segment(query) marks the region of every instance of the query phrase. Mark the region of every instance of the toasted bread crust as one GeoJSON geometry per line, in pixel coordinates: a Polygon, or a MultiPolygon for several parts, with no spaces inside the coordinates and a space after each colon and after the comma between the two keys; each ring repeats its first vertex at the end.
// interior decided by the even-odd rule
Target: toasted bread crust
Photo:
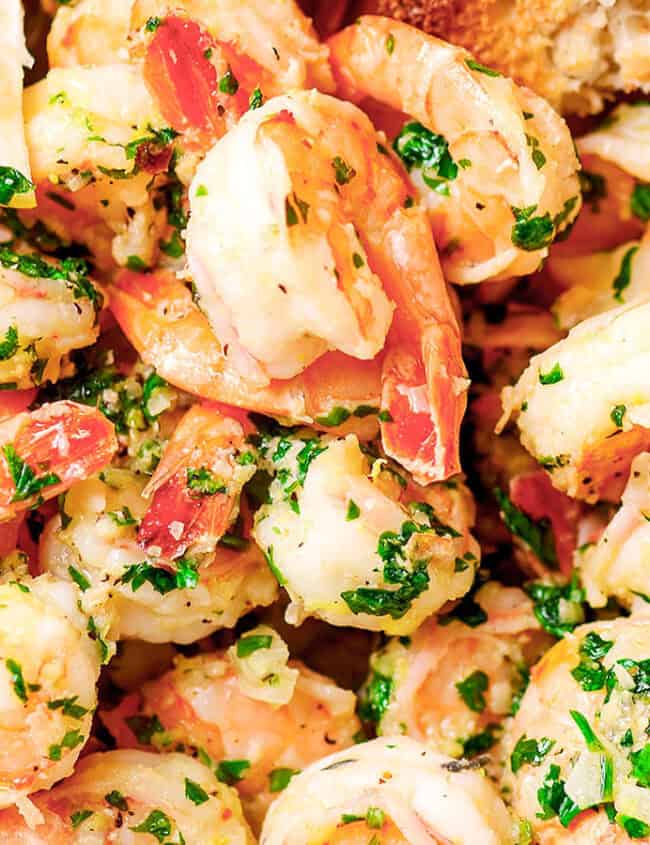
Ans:
{"type": "Polygon", "coordinates": [[[391,16],[469,49],[484,63],[495,67],[544,96],[557,108],[565,112],[593,113],[602,109],[603,99],[618,90],[650,89],[650,47],[646,47],[646,39],[650,39],[650,2],[646,0],[618,0],[609,8],[597,0],[457,0],[360,0],[359,11],[391,16]],[[635,51],[648,54],[645,62],[634,61],[634,68],[620,66],[621,53],[630,53],[630,38],[638,39],[635,51]],[[627,35],[622,30],[634,16],[633,31],[627,35]],[[625,43],[617,44],[617,34],[625,43]]]}

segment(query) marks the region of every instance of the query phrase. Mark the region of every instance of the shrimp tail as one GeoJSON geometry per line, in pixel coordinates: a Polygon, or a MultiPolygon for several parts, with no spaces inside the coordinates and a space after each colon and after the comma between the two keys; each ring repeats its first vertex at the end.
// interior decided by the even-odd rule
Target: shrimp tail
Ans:
{"type": "Polygon", "coordinates": [[[387,454],[399,461],[421,485],[442,480],[460,472],[459,439],[461,423],[466,409],[467,378],[457,340],[457,333],[451,326],[431,326],[422,340],[421,349],[400,347],[390,350],[384,360],[383,374],[382,407],[387,413],[381,425],[383,446],[387,454]]]}
{"type": "Polygon", "coordinates": [[[157,547],[168,560],[180,557],[192,543],[204,537],[215,543],[221,538],[236,514],[242,484],[247,478],[235,479],[234,458],[238,450],[244,447],[244,434],[241,425],[234,419],[221,413],[217,407],[196,405],[187,412],[168,444],[160,464],[144,492],[153,494],[153,500],[138,530],[138,539],[143,548],[157,547]]]}
{"type": "Polygon", "coordinates": [[[386,413],[382,422],[382,440],[386,452],[410,471],[418,482],[425,484],[442,480],[460,471],[459,440],[460,426],[466,409],[467,375],[463,361],[460,330],[424,212],[420,208],[397,209],[384,229],[384,280],[390,296],[398,304],[389,336],[382,374],[382,407],[386,413]]]}

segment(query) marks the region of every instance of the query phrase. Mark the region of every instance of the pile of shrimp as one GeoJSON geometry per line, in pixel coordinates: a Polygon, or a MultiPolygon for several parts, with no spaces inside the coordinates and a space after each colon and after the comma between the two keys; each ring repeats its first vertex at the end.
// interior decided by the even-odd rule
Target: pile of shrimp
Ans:
{"type": "Polygon", "coordinates": [[[0,845],[620,845],[650,839],[650,104],[628,93],[587,123],[560,115],[543,97],[462,49],[391,18],[369,15],[346,22],[344,1],[300,8],[295,0],[44,0],[25,14],[20,0],[0,3],[0,518],[0,845]]]}

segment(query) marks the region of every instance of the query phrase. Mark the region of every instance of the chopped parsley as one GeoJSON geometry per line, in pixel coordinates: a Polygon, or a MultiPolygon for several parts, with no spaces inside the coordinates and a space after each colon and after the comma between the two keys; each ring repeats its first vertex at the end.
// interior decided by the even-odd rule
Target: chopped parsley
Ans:
{"type": "Polygon", "coordinates": [[[584,614],[583,603],[585,599],[585,592],[580,586],[575,574],[568,584],[561,586],[536,582],[526,585],[525,590],[534,603],[534,614],[543,629],[561,639],[565,633],[573,631],[576,626],[584,621],[584,614]]]}
{"type": "Polygon", "coordinates": [[[631,196],[630,203],[630,210],[635,216],[644,222],[650,221],[650,184],[646,183],[636,183],[631,196]]]}
{"type": "Polygon", "coordinates": [[[240,760],[223,760],[218,763],[216,770],[216,775],[219,781],[231,786],[240,781],[244,778],[244,774],[251,766],[250,760],[242,759],[240,760]]]}
{"type": "Polygon", "coordinates": [[[640,248],[637,246],[632,246],[624,254],[621,263],[619,271],[612,283],[612,287],[614,292],[614,299],[623,304],[623,291],[630,285],[631,279],[632,260],[640,248]]]}
{"type": "Polygon", "coordinates": [[[558,383],[564,379],[564,374],[561,366],[559,362],[556,362],[551,369],[551,370],[546,373],[539,372],[539,382],[543,385],[552,385],[558,383]]]}
{"type": "Polygon", "coordinates": [[[263,104],[264,99],[263,94],[260,88],[256,87],[251,94],[249,100],[249,110],[255,110],[261,107],[263,104]]]}
{"type": "Polygon", "coordinates": [[[524,733],[518,740],[511,754],[510,762],[512,771],[515,775],[523,765],[540,766],[546,756],[555,744],[555,740],[543,737],[538,740],[531,738],[527,738],[524,733]]]}
{"type": "Polygon", "coordinates": [[[336,156],[332,161],[332,166],[334,170],[335,177],[337,184],[342,186],[348,184],[356,175],[356,170],[349,165],[342,157],[336,156]]]}
{"type": "Polygon", "coordinates": [[[230,68],[229,68],[219,82],[219,88],[220,92],[231,96],[236,94],[239,89],[239,83],[230,68]]]}
{"type": "Polygon", "coordinates": [[[485,710],[486,704],[484,693],[488,688],[489,682],[487,674],[480,670],[476,670],[462,681],[455,684],[457,690],[460,696],[469,709],[474,712],[481,713],[485,710]]]}
{"type": "Polygon", "coordinates": [[[274,793],[281,792],[287,787],[291,780],[295,775],[300,773],[300,770],[283,767],[271,771],[269,775],[269,792],[274,793]]]}
{"type": "Polygon", "coordinates": [[[272,635],[249,635],[240,637],[236,646],[236,653],[238,658],[245,658],[257,651],[261,649],[267,649],[271,647],[272,643],[272,635]]]}
{"type": "Polygon", "coordinates": [[[553,763],[549,768],[541,787],[537,792],[537,798],[542,812],[537,813],[537,817],[546,820],[557,816],[562,826],[567,827],[573,819],[582,811],[566,794],[564,781],[560,777],[560,767],[553,763]]]}
{"type": "Polygon", "coordinates": [[[621,429],[624,416],[627,410],[625,405],[620,404],[615,406],[614,407],[609,415],[611,419],[617,427],[621,429]]]}
{"type": "Polygon", "coordinates": [[[607,671],[602,664],[602,660],[613,646],[613,641],[603,639],[596,632],[589,632],[582,641],[579,648],[580,660],[579,664],[571,670],[571,674],[584,690],[589,692],[604,689],[607,679],[607,671]]]}
{"type": "Polygon", "coordinates": [[[413,601],[428,588],[430,581],[426,560],[417,560],[410,571],[401,563],[406,561],[405,548],[412,536],[418,533],[425,533],[432,529],[440,533],[435,524],[423,525],[410,520],[403,523],[399,533],[390,531],[383,532],[378,539],[377,553],[384,563],[383,572],[383,579],[386,584],[400,584],[397,590],[363,587],[344,592],[340,595],[354,614],[365,613],[377,616],[389,615],[394,619],[401,619],[410,609],[413,601]]]}
{"type": "Polygon", "coordinates": [[[67,731],[59,744],[54,744],[49,747],[48,756],[50,760],[55,761],[61,760],[63,751],[65,749],[72,749],[84,743],[85,739],[80,733],[79,729],[72,729],[74,730],[67,731]]]}
{"type": "Polygon", "coordinates": [[[15,355],[19,348],[19,344],[17,327],[12,325],[7,328],[4,338],[0,343],[0,361],[5,361],[10,359],[15,355]]]}
{"type": "Polygon", "coordinates": [[[594,732],[586,717],[578,711],[572,709],[569,713],[582,735],[589,751],[596,752],[602,752],[604,749],[602,744],[594,732]]]}
{"type": "Polygon", "coordinates": [[[194,804],[198,806],[205,803],[209,800],[209,795],[199,784],[186,777],[185,780],[185,797],[194,804]]]}
{"type": "Polygon", "coordinates": [[[127,813],[129,809],[127,800],[122,793],[117,790],[112,790],[104,796],[104,799],[108,805],[120,810],[127,813]]]}
{"type": "Polygon", "coordinates": [[[151,716],[141,715],[135,715],[130,717],[126,717],[125,722],[140,744],[145,745],[150,745],[154,735],[158,733],[164,733],[165,729],[156,714],[151,716]]]}
{"type": "Polygon", "coordinates": [[[227,487],[223,478],[214,474],[206,467],[198,468],[187,468],[186,472],[187,486],[193,497],[198,498],[226,493],[227,487]]]}
{"type": "Polygon", "coordinates": [[[360,514],[360,509],[358,505],[351,499],[349,499],[346,516],[346,521],[353,521],[359,518],[360,514]]]}
{"type": "Polygon", "coordinates": [[[373,669],[372,675],[360,694],[359,709],[359,716],[365,721],[379,724],[389,706],[392,693],[394,686],[394,682],[392,678],[373,669]]]}
{"type": "Polygon", "coordinates": [[[14,691],[16,695],[21,701],[26,702],[28,697],[26,684],[23,675],[21,665],[12,658],[8,658],[5,662],[6,667],[10,675],[14,691]]]}
{"type": "Polygon", "coordinates": [[[467,59],[465,63],[472,71],[479,72],[490,77],[501,77],[502,75],[499,71],[495,70],[475,61],[474,59],[467,59]]]}
{"type": "Polygon", "coordinates": [[[509,497],[499,488],[495,488],[494,493],[497,500],[504,523],[511,533],[521,539],[542,562],[550,566],[557,566],[558,561],[553,532],[548,520],[543,519],[535,522],[511,502],[509,497]]]}
{"type": "Polygon", "coordinates": [[[386,50],[389,55],[393,54],[395,47],[395,36],[390,32],[386,38],[386,50]]]}
{"type": "Polygon", "coordinates": [[[145,820],[138,825],[130,828],[133,832],[140,833],[148,833],[155,837],[160,844],[164,843],[167,837],[171,835],[172,829],[172,823],[168,816],[161,810],[155,809],[149,814],[145,820]]]}
{"type": "Polygon", "coordinates": [[[534,251],[542,249],[548,246],[552,243],[555,233],[555,226],[548,211],[542,216],[533,216],[537,208],[537,204],[524,208],[511,207],[516,222],[513,227],[511,238],[514,245],[519,248],[526,251],[534,251]]]}
{"type": "Polygon", "coordinates": [[[622,814],[617,814],[616,821],[625,831],[633,839],[650,836],[650,825],[638,819],[622,814]]]}
{"type": "Polygon", "coordinates": [[[0,247],[0,264],[7,269],[15,270],[31,278],[43,278],[63,281],[72,292],[75,299],[86,298],[90,300],[97,311],[102,303],[100,294],[94,287],[88,276],[88,267],[84,259],[74,258],[65,258],[56,264],[46,261],[37,254],[20,254],[15,252],[7,247],[0,247]]]}
{"type": "Polygon", "coordinates": [[[15,490],[10,503],[21,502],[39,494],[44,488],[61,483],[60,477],[54,473],[47,473],[37,478],[34,471],[17,453],[13,445],[7,444],[2,448],[15,490]]]}
{"type": "Polygon", "coordinates": [[[124,584],[130,584],[133,592],[139,590],[145,583],[149,583],[158,594],[164,595],[176,589],[193,589],[199,584],[198,563],[191,558],[182,558],[176,561],[176,571],[173,572],[160,567],[156,567],[144,562],[127,567],[118,582],[124,584]]]}
{"type": "Polygon", "coordinates": [[[161,17],[153,16],[146,21],[145,26],[145,30],[150,33],[155,32],[159,28],[162,23],[161,17]]]}
{"type": "Polygon", "coordinates": [[[498,735],[501,730],[501,726],[496,723],[489,723],[483,731],[472,735],[460,741],[462,746],[462,754],[464,758],[470,759],[488,750],[494,746],[498,740],[498,735]]]}
{"type": "Polygon", "coordinates": [[[82,809],[71,814],[70,819],[73,829],[75,829],[94,814],[92,810],[86,809],[82,809]]]}
{"type": "Polygon", "coordinates": [[[107,514],[115,524],[121,527],[136,525],[137,521],[133,516],[128,506],[124,506],[118,510],[106,512],[107,514]]]}
{"type": "Polygon", "coordinates": [[[335,427],[341,425],[349,419],[351,415],[351,411],[341,406],[336,406],[325,416],[316,417],[315,422],[319,425],[325,427],[335,427]]]}
{"type": "Polygon", "coordinates": [[[421,169],[422,177],[426,185],[440,194],[449,195],[448,182],[456,179],[458,172],[458,167],[450,154],[447,140],[441,135],[434,133],[422,124],[418,122],[408,122],[402,129],[393,142],[393,148],[404,163],[409,172],[415,168],[421,169]]]}
{"type": "Polygon", "coordinates": [[[145,145],[155,146],[161,148],[168,147],[179,134],[179,133],[170,127],[164,127],[160,129],[155,129],[150,125],[146,128],[149,134],[138,138],[126,144],[124,148],[126,157],[129,161],[135,159],[138,153],[139,149],[145,145]]]}
{"type": "Polygon", "coordinates": [[[86,708],[76,703],[79,696],[73,696],[54,700],[50,700],[47,704],[48,709],[53,710],[61,710],[64,715],[79,720],[90,711],[86,708]]]}
{"type": "Polygon", "coordinates": [[[19,171],[14,168],[6,166],[0,166],[0,204],[5,205],[10,203],[16,194],[28,193],[34,190],[35,185],[19,171]]]}

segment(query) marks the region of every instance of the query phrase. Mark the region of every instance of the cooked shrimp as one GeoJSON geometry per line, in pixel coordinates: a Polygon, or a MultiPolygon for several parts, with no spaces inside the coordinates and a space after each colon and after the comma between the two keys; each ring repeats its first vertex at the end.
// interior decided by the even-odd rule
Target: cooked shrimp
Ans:
{"type": "Polygon", "coordinates": [[[613,596],[624,606],[639,604],[641,609],[650,592],[650,581],[647,568],[647,550],[650,539],[650,453],[645,452],[636,456],[632,463],[628,482],[622,496],[621,506],[596,544],[591,544],[577,557],[576,562],[580,567],[581,579],[587,593],[587,599],[592,606],[601,607],[605,605],[609,596],[613,596]]]}
{"type": "Polygon", "coordinates": [[[90,65],[115,64],[129,61],[129,45],[128,38],[130,31],[133,0],[81,0],[74,5],[58,4],[47,38],[47,50],[49,67],[71,67],[79,65],[90,65]]]}
{"type": "Polygon", "coordinates": [[[173,385],[205,398],[263,413],[296,423],[314,423],[319,419],[329,420],[333,416],[361,414],[370,409],[379,414],[380,400],[380,361],[361,362],[338,353],[326,353],[298,376],[286,382],[274,380],[265,389],[257,386],[234,369],[225,354],[224,347],[212,330],[206,318],[193,301],[190,291],[171,273],[161,272],[145,275],[124,271],[118,274],[111,292],[110,307],[120,326],[143,359],[173,385]]]}
{"type": "Polygon", "coordinates": [[[529,273],[537,268],[554,237],[568,226],[579,210],[578,162],[567,126],[543,99],[474,61],[469,53],[389,18],[368,16],[329,39],[333,66],[341,95],[358,102],[369,98],[411,117],[395,140],[395,148],[409,170],[421,202],[427,207],[448,280],[465,284],[529,273]]]}
{"type": "Polygon", "coordinates": [[[287,620],[297,625],[310,615],[334,624],[407,635],[448,600],[462,596],[470,588],[478,563],[479,548],[469,532],[474,517],[472,501],[464,485],[419,487],[402,476],[382,459],[373,460],[362,453],[355,435],[333,441],[309,436],[272,438],[259,444],[268,471],[277,475],[269,490],[270,501],[256,513],[254,534],[280,584],[286,587],[292,600],[287,612],[287,620]]]}
{"type": "Polygon", "coordinates": [[[81,760],[74,774],[49,791],[35,797],[35,817],[29,826],[14,810],[4,810],[0,816],[0,844],[5,845],[115,845],[148,845],[155,840],[170,845],[254,845],[254,840],[245,821],[235,792],[217,780],[207,767],[185,755],[173,754],[162,756],[134,750],[94,753],[81,760]]]}
{"type": "MultiPolygon", "coordinates": [[[[173,559],[162,554],[160,548],[149,544],[145,550],[137,539],[151,501],[144,493],[145,479],[128,470],[111,468],[98,477],[77,484],[67,493],[62,515],[53,517],[41,537],[40,560],[42,567],[62,579],[72,579],[84,585],[81,604],[91,613],[98,608],[108,614],[111,638],[136,638],[151,642],[192,642],[221,628],[233,626],[239,617],[256,606],[270,604],[276,596],[277,586],[258,549],[244,537],[234,539],[234,547],[215,546],[215,537],[196,536],[193,531],[212,531],[224,514],[222,493],[215,493],[212,505],[208,502],[188,531],[182,521],[170,515],[163,538],[165,542],[178,538],[181,549],[191,540],[182,557],[173,559]]],[[[215,476],[199,467],[193,477],[206,491],[215,476]]],[[[163,516],[165,496],[155,510],[156,517],[163,516]]],[[[177,554],[179,546],[171,548],[177,554]]]]}
{"type": "Polygon", "coordinates": [[[650,141],[650,103],[643,101],[632,104],[624,103],[617,106],[596,130],[579,138],[579,152],[594,155],[617,166],[627,173],[644,183],[650,182],[650,164],[648,160],[647,152],[650,141]]]}
{"type": "Polygon", "coordinates": [[[497,741],[501,721],[516,710],[528,677],[528,667],[549,640],[541,631],[533,612],[531,600],[520,590],[491,583],[483,586],[474,596],[475,616],[468,620],[443,618],[444,625],[432,616],[415,633],[412,639],[394,638],[371,656],[369,678],[361,694],[361,716],[376,724],[378,733],[385,735],[404,733],[441,753],[454,757],[470,757],[488,749],[497,741]]]}
{"type": "Polygon", "coordinates": [[[66,357],[70,352],[94,344],[99,332],[97,313],[102,301],[101,295],[87,276],[84,264],[71,258],[58,264],[47,262],[37,255],[22,255],[4,248],[0,253],[0,376],[0,384],[25,389],[45,382],[58,380],[65,368],[66,357]]]}
{"type": "MultiPolygon", "coordinates": [[[[137,67],[125,64],[93,67],[55,68],[41,81],[26,89],[24,98],[27,141],[34,179],[67,210],[99,220],[111,234],[113,258],[119,264],[152,265],[158,256],[160,239],[165,231],[166,217],[164,209],[156,210],[150,192],[164,183],[172,153],[172,143],[176,135],[165,123],[137,67]],[[159,173],[158,183],[152,178],[159,173]]],[[[46,221],[57,232],[56,216],[47,214],[46,221]]],[[[75,235],[84,240],[82,227],[75,235]]]]}
{"type": "Polygon", "coordinates": [[[642,240],[624,243],[614,249],[581,256],[551,256],[547,265],[548,273],[567,289],[554,303],[553,311],[561,328],[571,328],[583,320],[616,307],[620,301],[630,302],[650,300],[650,228],[642,240]]]}
{"type": "Polygon", "coordinates": [[[293,0],[284,0],[265,6],[250,1],[220,0],[213,2],[202,0],[180,0],[171,4],[162,0],[82,0],[73,7],[59,6],[48,40],[48,54],[51,66],[118,63],[127,60],[129,49],[135,59],[142,51],[136,32],[156,33],[151,42],[165,33],[164,26],[170,22],[175,36],[183,38],[189,55],[172,57],[168,50],[172,45],[168,38],[162,38],[147,56],[147,61],[169,71],[167,86],[158,92],[163,100],[168,95],[187,104],[192,97],[202,101],[208,110],[220,100],[218,91],[191,91],[193,84],[199,90],[208,79],[212,62],[214,67],[222,49],[232,64],[233,76],[240,82],[245,81],[237,72],[237,65],[256,75],[246,99],[259,82],[263,94],[268,97],[287,90],[315,87],[329,92],[334,88],[326,47],[320,44],[310,23],[293,0]],[[199,39],[207,37],[214,41],[212,54],[201,63],[201,56],[192,46],[199,48],[199,39]],[[181,32],[178,21],[192,22],[203,30],[203,35],[198,37],[198,27],[192,25],[181,32]],[[159,25],[147,24],[151,20],[164,22],[159,25]]]}
{"type": "Polygon", "coordinates": [[[190,130],[189,137],[206,150],[250,108],[257,108],[265,99],[290,90],[314,87],[331,92],[334,86],[326,47],[319,43],[311,25],[293,0],[282,0],[265,7],[256,2],[233,0],[219,0],[215,3],[204,0],[184,0],[173,5],[173,15],[161,15],[166,6],[158,0],[136,0],[133,16],[133,25],[147,28],[149,20],[162,20],[146,49],[144,68],[147,82],[160,103],[163,114],[180,131],[190,130]]]}
{"type": "Polygon", "coordinates": [[[581,209],[567,238],[557,241],[550,250],[550,257],[587,255],[599,250],[612,249],[628,241],[641,237],[647,215],[633,198],[639,196],[639,188],[634,177],[612,163],[589,153],[580,153],[581,164],[580,179],[583,201],[581,209]]]}
{"type": "Polygon", "coordinates": [[[260,841],[262,845],[354,845],[374,839],[381,845],[436,845],[444,842],[459,845],[513,845],[517,840],[511,818],[493,786],[481,772],[462,767],[450,760],[405,737],[390,737],[367,742],[319,761],[295,778],[269,809],[260,841]]]}
{"type": "Polygon", "coordinates": [[[225,651],[189,658],[177,657],[174,669],[155,681],[145,684],[140,692],[126,698],[118,710],[102,713],[102,719],[121,746],[153,745],[159,751],[169,751],[181,746],[218,770],[222,777],[235,785],[254,828],[259,828],[270,803],[297,772],[310,763],[338,750],[352,745],[360,724],[354,712],[356,703],[355,695],[338,687],[328,679],[311,671],[297,661],[288,662],[288,648],[271,628],[261,626],[242,635],[234,646],[225,651]]]}
{"type": "Polygon", "coordinates": [[[0,445],[2,449],[0,464],[0,523],[11,519],[19,512],[60,494],[77,482],[93,474],[108,464],[117,448],[113,427],[103,414],[96,410],[70,402],[55,402],[43,406],[32,412],[24,411],[0,423],[0,445]]]}
{"type": "Polygon", "coordinates": [[[648,799],[646,762],[649,748],[645,731],[650,715],[647,692],[650,651],[648,647],[650,628],[648,620],[620,618],[579,627],[555,645],[531,671],[531,680],[519,710],[505,732],[504,746],[507,753],[503,785],[509,790],[515,812],[529,820],[540,845],[604,842],[621,845],[635,839],[647,842],[650,831],[650,804],[648,799]]]}
{"type": "Polygon", "coordinates": [[[650,76],[647,21],[648,9],[647,0],[616,0],[604,3],[599,0],[557,0],[551,3],[526,0],[465,0],[461,7],[453,0],[356,0],[353,7],[357,11],[389,14],[420,27],[434,35],[474,51],[482,62],[493,65],[532,88],[561,112],[596,113],[602,110],[604,101],[622,91],[649,90],[650,76]]]}
{"type": "Polygon", "coordinates": [[[93,714],[97,701],[96,686],[101,663],[101,655],[88,618],[77,607],[79,592],[74,585],[62,583],[48,576],[34,578],[24,577],[0,585],[0,649],[2,693],[1,715],[0,806],[4,808],[15,803],[29,815],[28,795],[49,787],[71,772],[81,749],[89,736],[93,714]]]}
{"type": "Polygon", "coordinates": [[[465,407],[466,382],[457,323],[425,219],[419,209],[404,209],[407,187],[388,156],[378,150],[375,129],[357,108],[316,92],[307,92],[276,98],[247,116],[203,159],[190,189],[191,214],[188,229],[188,260],[201,305],[217,335],[226,345],[234,368],[263,387],[273,378],[290,379],[331,348],[361,359],[373,358],[386,345],[382,384],[382,400],[392,418],[381,427],[386,450],[423,482],[442,479],[459,471],[458,431],[465,407]],[[307,145],[314,168],[306,175],[300,163],[307,145]],[[390,334],[393,303],[398,303],[390,334]],[[256,209],[257,219],[252,221],[250,209],[256,209]],[[259,269],[250,274],[251,260],[259,269]]]}
{"type": "Polygon", "coordinates": [[[253,475],[255,468],[254,462],[243,463],[251,454],[246,447],[243,428],[238,421],[209,406],[194,405],[185,415],[176,428],[164,451],[161,461],[143,493],[151,502],[138,529],[138,540],[143,547],[168,559],[180,558],[191,546],[211,550],[238,515],[240,494],[243,486],[253,475]]]}
{"type": "Polygon", "coordinates": [[[25,208],[35,206],[34,186],[31,181],[30,166],[24,131],[22,97],[23,65],[31,66],[32,60],[26,48],[23,27],[23,8],[21,0],[5,0],[0,9],[0,101],[2,105],[0,112],[0,136],[2,140],[2,148],[0,152],[0,205],[25,208]]]}
{"type": "Polygon", "coordinates": [[[650,315],[650,303],[631,303],[586,320],[573,328],[568,337],[531,359],[530,365],[513,387],[505,387],[502,393],[504,413],[498,427],[499,432],[512,415],[516,419],[523,445],[550,473],[554,486],[572,496],[592,502],[601,498],[616,500],[621,494],[633,457],[650,446],[650,419],[648,415],[647,371],[650,364],[650,338],[646,329],[650,315]]]}
{"type": "Polygon", "coordinates": [[[383,348],[394,311],[379,278],[370,267],[364,244],[369,238],[376,242],[406,193],[402,181],[386,167],[376,147],[376,132],[364,116],[351,106],[313,92],[304,96],[276,98],[251,114],[213,148],[198,169],[190,191],[190,221],[188,227],[188,260],[201,305],[218,336],[228,343],[235,365],[244,373],[250,372],[263,385],[273,378],[290,379],[331,348],[363,360],[375,357],[383,348]],[[372,193],[377,214],[367,214],[368,204],[360,200],[372,193]],[[385,198],[379,206],[377,189],[383,177],[385,198]],[[309,150],[310,170],[304,173],[305,148],[309,150]]]}

